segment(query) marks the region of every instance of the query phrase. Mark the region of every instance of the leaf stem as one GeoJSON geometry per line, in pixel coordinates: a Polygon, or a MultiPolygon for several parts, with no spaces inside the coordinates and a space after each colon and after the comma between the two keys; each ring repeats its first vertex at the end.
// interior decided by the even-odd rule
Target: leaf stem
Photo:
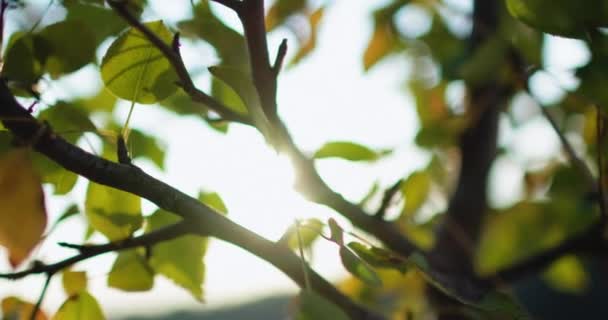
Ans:
{"type": "Polygon", "coordinates": [[[308,271],[307,263],[304,255],[303,246],[303,240],[300,231],[300,222],[297,218],[295,222],[296,226],[296,231],[298,240],[298,244],[299,252],[301,259],[303,274],[304,272],[305,288],[308,292],[309,291],[311,290],[311,284],[309,276],[308,271]]]}
{"type": "Polygon", "coordinates": [[[43,301],[45,296],[51,280],[54,274],[54,272],[48,272],[46,276],[46,279],[39,297],[30,315],[30,320],[34,320],[37,319],[37,315],[40,311],[41,305],[43,301]]]}
{"type": "Polygon", "coordinates": [[[130,131],[129,129],[129,125],[133,112],[135,105],[135,100],[131,101],[131,104],[127,118],[123,127],[122,135],[125,142],[125,144],[128,140],[128,136],[130,131]]]}

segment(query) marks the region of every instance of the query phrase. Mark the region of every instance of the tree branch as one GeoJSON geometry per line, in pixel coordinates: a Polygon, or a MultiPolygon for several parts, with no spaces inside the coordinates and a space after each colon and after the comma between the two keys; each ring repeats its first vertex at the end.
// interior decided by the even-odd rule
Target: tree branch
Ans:
{"type": "MultiPolygon", "coordinates": [[[[248,47],[250,64],[254,83],[267,116],[273,124],[273,141],[277,142],[276,148],[289,156],[296,170],[297,178],[295,187],[312,201],[325,205],[333,209],[348,219],[357,227],[371,234],[380,240],[389,248],[406,256],[416,251],[421,252],[419,248],[407,239],[396,226],[388,222],[377,219],[367,213],[360,207],[348,201],[334,191],[322,180],[315,167],[314,162],[301,151],[294,142],[288,130],[276,113],[277,106],[276,99],[277,79],[278,71],[270,65],[264,22],[264,0],[247,0],[237,13],[245,31],[245,37],[248,47]]],[[[283,49],[281,44],[277,58],[281,58],[283,49]]]]}
{"type": "MultiPolygon", "coordinates": [[[[183,217],[189,231],[218,238],[242,248],[269,262],[284,273],[300,286],[304,286],[304,275],[300,266],[299,258],[287,248],[268,240],[233,222],[197,200],[147,174],[138,167],[112,162],[89,153],[71,144],[42,125],[15,100],[5,82],[0,81],[0,118],[4,126],[22,141],[32,141],[33,148],[65,168],[94,182],[134,194],[149,200],[160,208],[183,217]]],[[[343,309],[353,319],[383,319],[383,317],[361,306],[340,292],[332,285],[310,268],[308,272],[314,290],[343,309]]],[[[117,244],[108,244],[96,249],[88,249],[77,255],[49,266],[35,266],[25,271],[0,276],[11,279],[20,278],[33,273],[42,273],[51,270],[59,270],[67,266],[95,255],[100,251],[125,249],[117,244]]],[[[152,237],[153,232],[140,237],[152,237]]],[[[130,242],[131,247],[142,244],[130,242]]]]}
{"type": "Polygon", "coordinates": [[[395,195],[400,189],[402,182],[403,184],[403,179],[399,179],[398,181],[394,183],[391,187],[384,192],[380,207],[378,209],[375,213],[374,216],[379,219],[384,219],[387,210],[391,204],[392,201],[395,195]]]}
{"type": "Polygon", "coordinates": [[[119,251],[136,247],[153,245],[157,243],[173,239],[180,236],[193,232],[192,227],[184,221],[150,232],[138,237],[129,238],[122,241],[114,242],[98,245],[68,245],[64,243],[59,244],[63,246],[78,249],[79,253],[73,256],[51,264],[35,263],[28,269],[17,272],[0,274],[0,278],[4,278],[13,280],[18,279],[34,274],[43,274],[52,275],[59,271],[76,263],[90,258],[110,252],[119,251]]]}
{"type": "Polygon", "coordinates": [[[173,67],[180,80],[180,85],[185,92],[191,97],[193,101],[199,102],[204,104],[217,113],[224,119],[245,124],[250,124],[251,120],[235,112],[217,100],[197,88],[193,82],[178,50],[174,50],[175,44],[167,44],[129,12],[125,1],[115,0],[106,0],[110,7],[130,25],[139,31],[158,49],[163,53],[173,67]]]}

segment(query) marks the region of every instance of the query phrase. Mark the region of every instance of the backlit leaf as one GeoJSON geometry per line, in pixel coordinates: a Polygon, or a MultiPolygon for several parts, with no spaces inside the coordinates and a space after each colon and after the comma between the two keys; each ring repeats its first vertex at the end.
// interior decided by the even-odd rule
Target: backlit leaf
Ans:
{"type": "MultiPolygon", "coordinates": [[[[150,263],[154,271],[170,279],[180,286],[186,289],[198,300],[203,300],[203,292],[202,287],[205,274],[205,266],[203,260],[207,247],[207,238],[193,235],[186,235],[176,239],[164,242],[153,246],[151,250],[150,263]]],[[[163,210],[159,210],[147,218],[146,233],[177,222],[181,219],[177,216],[163,210]]]]}
{"type": "Polygon", "coordinates": [[[363,244],[356,242],[350,242],[347,246],[351,249],[362,259],[370,265],[376,268],[388,268],[395,269],[403,273],[407,272],[410,268],[409,262],[405,259],[400,257],[388,250],[377,247],[369,247],[363,244]]]}
{"type": "Polygon", "coordinates": [[[290,226],[278,242],[287,245],[291,249],[295,250],[299,248],[300,244],[304,249],[310,247],[314,241],[318,238],[321,233],[324,226],[323,222],[315,218],[307,219],[298,222],[290,226]],[[301,245],[298,237],[298,224],[299,226],[299,233],[301,238],[301,245]]]}
{"type": "Polygon", "coordinates": [[[154,274],[144,256],[135,249],[120,252],[117,257],[108,276],[108,286],[126,291],[149,291],[154,285],[154,274]]]}
{"type": "Polygon", "coordinates": [[[383,58],[394,51],[397,43],[396,32],[391,24],[377,24],[366,48],[364,53],[363,60],[364,70],[367,71],[383,58]]]}
{"type": "Polygon", "coordinates": [[[228,210],[225,204],[219,194],[215,192],[200,192],[198,196],[199,201],[200,201],[210,207],[222,214],[226,215],[228,212],[228,210]]]}
{"type": "Polygon", "coordinates": [[[341,141],[337,142],[329,142],[324,145],[314,153],[313,158],[317,159],[330,158],[340,158],[352,161],[373,161],[378,159],[380,155],[375,151],[362,145],[351,142],[344,142],[341,141]]]}
{"type": "Polygon", "coordinates": [[[344,231],[333,218],[329,218],[331,219],[328,219],[328,225],[330,229],[330,240],[334,242],[340,246],[344,246],[344,241],[343,239],[344,235],[344,231]]]}
{"type": "Polygon", "coordinates": [[[431,177],[424,171],[418,171],[411,174],[401,185],[401,191],[405,200],[405,203],[402,212],[402,217],[411,217],[422,205],[426,201],[431,185],[431,177]]]}
{"type": "Polygon", "coordinates": [[[378,9],[374,13],[374,29],[371,37],[366,47],[363,58],[364,71],[367,71],[380,61],[380,60],[399,49],[401,44],[394,22],[394,17],[399,9],[409,2],[408,0],[394,0],[387,5],[378,9]]]}
{"type": "Polygon", "coordinates": [[[356,255],[349,249],[345,246],[341,246],[339,252],[342,263],[347,270],[356,277],[361,280],[368,285],[374,287],[378,287],[382,285],[382,282],[376,271],[372,269],[373,268],[356,255]]]}
{"type": "MultiPolygon", "coordinates": [[[[253,108],[259,108],[261,111],[261,106],[257,92],[250,74],[238,68],[223,66],[215,66],[209,68],[209,71],[218,79],[222,81],[225,86],[222,90],[230,89],[233,93],[223,93],[223,95],[227,95],[236,94],[241,101],[227,106],[237,113],[244,115],[253,108]]],[[[234,95],[233,98],[228,99],[225,101],[230,101],[234,99],[234,95]]],[[[220,90],[218,87],[216,90],[220,90]]]]}
{"type": "Polygon", "coordinates": [[[316,46],[317,38],[318,31],[320,22],[323,16],[324,11],[324,7],[320,7],[309,15],[308,20],[310,27],[309,35],[306,41],[300,44],[300,47],[294,56],[294,58],[290,61],[290,65],[294,65],[298,63],[312,52],[316,46]]]}
{"type": "Polygon", "coordinates": [[[90,224],[94,229],[100,232],[112,241],[124,239],[130,237],[134,231],[141,227],[143,220],[141,212],[141,201],[139,197],[116,189],[97,184],[93,182],[89,182],[85,204],[85,211],[90,224]]]}
{"type": "Polygon", "coordinates": [[[61,306],[58,311],[53,317],[52,320],[79,320],[83,319],[92,320],[104,320],[105,317],[97,301],[92,295],[85,291],[77,295],[69,297],[61,306]]]}
{"type": "Polygon", "coordinates": [[[79,176],[74,173],[65,169],[53,161],[42,155],[37,153],[32,155],[32,160],[33,164],[40,176],[42,182],[50,184],[54,186],[54,194],[59,195],[67,194],[76,184],[78,177],[79,176]]]}
{"type": "Polygon", "coordinates": [[[234,111],[240,114],[249,114],[251,117],[256,127],[262,132],[265,137],[270,137],[270,131],[271,125],[264,112],[261,103],[257,90],[249,73],[237,68],[222,66],[209,67],[209,70],[213,76],[219,79],[236,92],[245,106],[247,110],[236,109],[236,106],[229,106],[234,111]]]}
{"type": "Polygon", "coordinates": [[[79,294],[85,291],[87,287],[87,279],[86,272],[81,271],[66,270],[62,272],[62,282],[64,290],[68,296],[74,296],[79,294]]]}
{"type": "Polygon", "coordinates": [[[29,149],[16,149],[5,154],[0,157],[0,203],[2,203],[2,210],[0,210],[0,244],[8,250],[10,264],[14,267],[18,265],[26,258],[41,239],[47,223],[47,217],[40,178],[33,168],[29,155],[29,149]]]}
{"type": "Polygon", "coordinates": [[[306,0],[276,0],[273,4],[269,9],[266,15],[265,22],[267,31],[271,31],[276,27],[284,23],[289,17],[302,11],[306,6],[306,0]]]}
{"type": "MultiPolygon", "coordinates": [[[[101,75],[106,86],[112,93],[121,98],[143,104],[152,104],[164,99],[174,93],[177,89],[177,76],[169,62],[162,53],[152,43],[148,41],[142,33],[135,29],[131,28],[116,39],[112,44],[103,58],[101,66],[101,75]]],[[[173,35],[160,20],[143,24],[167,44],[171,44],[173,35]]]]}

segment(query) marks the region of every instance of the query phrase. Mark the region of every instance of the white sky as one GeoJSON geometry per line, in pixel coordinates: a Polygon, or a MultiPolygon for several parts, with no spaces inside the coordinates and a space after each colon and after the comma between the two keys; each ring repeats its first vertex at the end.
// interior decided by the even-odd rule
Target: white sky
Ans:
{"type": "MultiPolygon", "coordinates": [[[[427,157],[411,143],[418,128],[411,97],[404,92],[403,78],[409,68],[404,59],[387,59],[367,74],[363,73],[361,57],[371,31],[370,9],[387,1],[350,0],[334,2],[325,13],[316,51],[296,67],[283,73],[279,82],[279,106],[281,114],[301,148],[311,152],[328,140],[349,140],[380,148],[396,148],[396,152],[388,158],[371,166],[324,159],[317,167],[332,187],[354,201],[359,200],[376,180],[385,186],[425,164],[427,157]]],[[[195,196],[201,188],[219,192],[229,207],[229,218],[270,239],[278,239],[286,228],[297,218],[337,216],[330,210],[307,201],[292,190],[293,174],[288,161],[267,148],[259,134],[252,129],[234,125],[226,136],[210,130],[201,120],[180,118],[154,108],[137,105],[131,126],[155,132],[167,143],[166,173],[161,172],[145,161],[138,162],[146,171],[185,192],[195,196]]],[[[160,310],[183,308],[202,309],[297,289],[289,279],[270,265],[244,251],[219,241],[212,241],[206,258],[207,270],[205,289],[206,304],[200,305],[186,291],[157,276],[154,290],[144,293],[126,293],[106,287],[106,276],[114,257],[110,254],[88,260],[76,268],[89,270],[90,291],[96,296],[108,315],[156,313],[160,310]]],[[[538,140],[550,146],[540,156],[555,151],[558,147],[554,136],[540,120],[528,126],[525,132],[503,132],[504,144],[521,146],[524,158],[536,157],[538,140]]],[[[501,182],[490,191],[498,203],[517,201],[521,171],[518,159],[500,159],[493,174],[501,182]]],[[[64,224],[43,246],[37,256],[47,261],[56,261],[70,252],[57,248],[56,241],[78,242],[82,241],[83,223],[76,218],[64,224]]],[[[334,245],[320,242],[315,253],[314,267],[323,275],[331,279],[338,279],[344,274],[334,245]]],[[[575,41],[551,39],[551,45],[559,47],[565,58],[554,59],[556,73],[586,61],[586,51],[575,41]]],[[[12,294],[35,300],[42,285],[42,277],[32,277],[16,282],[1,282],[0,297],[12,294]]],[[[189,6],[189,0],[170,1],[156,0],[147,16],[150,20],[162,17],[169,22],[182,15],[189,6]]],[[[94,73],[94,69],[88,67],[54,85],[55,95],[61,97],[63,92],[86,91],[96,86],[82,88],[82,80],[94,73]]],[[[44,304],[45,309],[54,312],[64,299],[59,279],[55,277],[44,304]]],[[[186,54],[186,60],[189,66],[207,66],[213,63],[213,58],[204,47],[202,53],[186,54]]],[[[66,202],[48,196],[47,201],[51,221],[61,213],[66,202]]],[[[270,37],[271,48],[276,48],[282,37],[288,37],[292,54],[295,49],[295,39],[286,32],[278,31],[270,37]]],[[[82,199],[86,184],[81,180],[76,188],[77,199],[82,199]]],[[[128,104],[121,104],[118,112],[123,120],[128,112],[128,104]]],[[[227,20],[234,21],[234,15],[219,9],[227,20]]],[[[469,1],[451,1],[467,9],[469,1]]],[[[542,99],[550,99],[560,93],[546,94],[546,89],[540,89],[547,96],[542,99]]],[[[8,270],[3,260],[0,256],[0,270],[8,270]]],[[[541,78],[539,86],[547,87],[551,84],[541,78]]],[[[148,213],[155,208],[147,202],[144,207],[148,213]]]]}

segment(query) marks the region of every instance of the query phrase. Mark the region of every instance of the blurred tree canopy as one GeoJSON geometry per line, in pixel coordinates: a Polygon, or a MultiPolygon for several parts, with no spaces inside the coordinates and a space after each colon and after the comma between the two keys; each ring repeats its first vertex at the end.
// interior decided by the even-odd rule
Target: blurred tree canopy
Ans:
{"type": "MultiPolygon", "coordinates": [[[[395,176],[392,185],[374,185],[359,203],[350,202],[326,184],[314,164],[332,158],[369,163],[384,161],[393,150],[379,150],[351,141],[330,141],[315,151],[299,149],[279,115],[277,100],[281,74],[314,54],[319,31],[333,26],[323,13],[332,8],[332,0],[202,0],[190,2],[191,17],[173,25],[141,18],[148,5],[147,0],[51,0],[46,9],[60,7],[66,14],[50,25],[34,17],[30,1],[0,0],[2,66],[0,88],[0,200],[0,240],[14,269],[0,275],[11,280],[42,273],[47,279],[38,301],[25,301],[19,297],[2,297],[2,319],[105,319],[94,293],[88,291],[86,270],[79,270],[76,263],[107,252],[119,252],[107,278],[107,286],[131,292],[153,289],[155,275],[164,276],[202,301],[205,273],[204,258],[209,237],[227,241],[274,265],[303,288],[291,315],[296,319],[532,319],[607,318],[608,309],[601,299],[608,291],[606,222],[608,218],[606,188],[608,49],[608,1],[488,0],[380,0],[369,16],[374,25],[364,52],[358,52],[365,72],[396,59],[407,60],[411,68],[403,71],[407,91],[414,97],[419,126],[414,143],[430,156],[427,165],[405,176],[395,176]],[[277,242],[268,240],[230,220],[220,194],[204,191],[194,198],[151,176],[136,165],[144,157],[163,170],[167,154],[158,134],[131,129],[128,121],[119,124],[112,115],[118,101],[129,101],[131,106],[154,105],[184,117],[195,117],[222,134],[234,125],[255,127],[271,149],[290,158],[296,171],[296,189],[309,200],[329,207],[352,223],[352,228],[332,220],[307,219],[296,221],[277,242]],[[27,260],[41,240],[71,218],[82,214],[89,225],[84,244],[59,243],[75,251],[73,256],[59,261],[27,260]],[[71,97],[49,105],[38,101],[50,84],[87,66],[93,66],[104,84],[96,95],[71,97]],[[551,128],[561,144],[561,150],[540,158],[521,156],[520,144],[503,142],[502,136],[539,124],[551,128]],[[589,59],[569,72],[575,85],[564,85],[547,67],[548,59],[563,52],[550,52],[547,41],[562,36],[588,49],[589,59]],[[351,278],[333,285],[310,268],[308,252],[315,241],[331,241],[351,278]],[[181,59],[183,41],[208,44],[218,54],[216,64],[207,66],[209,86],[199,88],[191,78],[206,71],[194,70],[181,59]],[[78,176],[89,180],[84,203],[74,203],[56,221],[48,221],[42,184],[53,185],[53,198],[73,192],[78,176]],[[490,187],[512,188],[502,182],[499,161],[514,162],[523,174],[514,178],[521,193],[508,205],[493,204],[488,195],[490,187]],[[55,276],[61,276],[67,300],[58,310],[39,310],[49,282],[55,276]],[[297,41],[269,47],[267,32],[291,32],[297,41]],[[236,14],[244,32],[233,29],[216,11],[222,6],[236,14]],[[533,84],[540,77],[552,79],[559,92],[548,101],[542,97],[547,88],[533,84]],[[89,134],[99,137],[104,148],[96,155],[83,150],[89,134]],[[9,33],[3,25],[16,14],[32,21],[9,33]],[[152,215],[142,215],[142,198],[159,207],[152,215]],[[108,238],[104,244],[85,242],[95,232],[108,238]]],[[[537,149],[548,148],[539,141],[537,149]]]]}

